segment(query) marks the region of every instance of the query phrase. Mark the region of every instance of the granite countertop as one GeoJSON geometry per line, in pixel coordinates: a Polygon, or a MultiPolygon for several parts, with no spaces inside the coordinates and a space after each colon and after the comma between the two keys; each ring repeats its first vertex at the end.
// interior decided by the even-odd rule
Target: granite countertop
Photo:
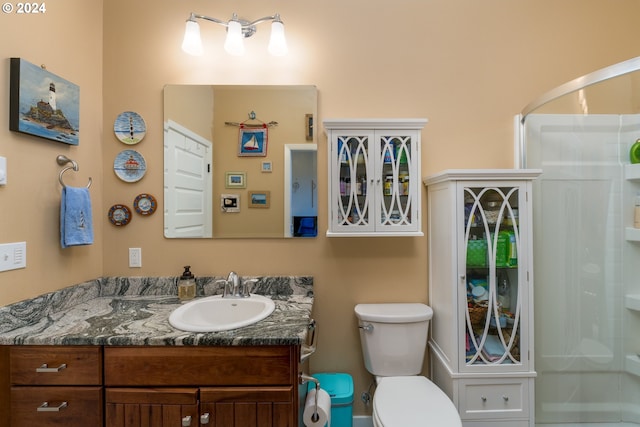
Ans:
{"type": "MultiPolygon", "coordinates": [[[[177,296],[177,277],[117,277],[101,278],[0,308],[0,345],[137,345],[202,346],[300,345],[305,342],[313,301],[313,278],[308,276],[242,277],[258,279],[252,293],[266,295],[277,303],[274,312],[267,318],[253,325],[228,331],[205,333],[194,333],[177,330],[168,323],[169,314],[181,304],[177,296]]],[[[223,277],[196,278],[197,298],[221,293],[221,289],[215,282],[223,277]]]]}

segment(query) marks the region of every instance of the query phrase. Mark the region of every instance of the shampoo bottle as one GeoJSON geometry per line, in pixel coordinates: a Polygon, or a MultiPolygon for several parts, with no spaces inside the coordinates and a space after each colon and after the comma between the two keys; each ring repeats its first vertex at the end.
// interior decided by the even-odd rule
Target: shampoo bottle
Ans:
{"type": "Polygon", "coordinates": [[[195,278],[190,270],[190,266],[184,266],[184,271],[178,282],[178,296],[181,301],[192,300],[195,296],[196,287],[195,282],[195,278]]]}

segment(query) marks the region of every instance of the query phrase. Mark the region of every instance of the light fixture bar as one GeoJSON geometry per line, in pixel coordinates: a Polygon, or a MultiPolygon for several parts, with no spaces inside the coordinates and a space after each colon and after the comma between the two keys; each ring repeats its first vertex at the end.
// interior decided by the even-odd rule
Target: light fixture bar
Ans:
{"type": "Polygon", "coordinates": [[[185,33],[182,48],[186,53],[199,56],[203,54],[202,44],[200,36],[200,31],[197,19],[205,20],[223,26],[227,29],[227,37],[225,41],[225,50],[233,55],[242,55],[244,52],[243,38],[250,38],[257,30],[256,25],[265,22],[272,22],[272,31],[268,50],[272,55],[279,56],[285,55],[288,50],[284,33],[284,25],[278,13],[271,16],[266,16],[253,21],[249,21],[238,18],[237,14],[233,14],[231,20],[225,21],[212,17],[191,12],[189,17],[186,22],[185,33]]]}

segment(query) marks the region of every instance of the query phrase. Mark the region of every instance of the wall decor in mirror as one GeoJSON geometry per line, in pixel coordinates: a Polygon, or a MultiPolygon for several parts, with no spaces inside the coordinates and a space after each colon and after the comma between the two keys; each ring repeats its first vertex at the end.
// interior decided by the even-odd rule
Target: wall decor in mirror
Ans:
{"type": "Polygon", "coordinates": [[[165,85],[164,90],[164,236],[168,238],[279,238],[315,236],[314,230],[299,232],[300,223],[317,225],[317,146],[312,130],[312,125],[317,114],[317,88],[311,85],[165,85]],[[256,204],[267,209],[247,209],[256,206],[252,193],[264,195],[256,204]]]}
{"type": "Polygon", "coordinates": [[[79,86],[60,77],[46,70],[44,66],[37,66],[20,58],[10,58],[10,119],[9,126],[10,130],[32,135],[43,138],[72,145],[79,145],[79,86]]]}

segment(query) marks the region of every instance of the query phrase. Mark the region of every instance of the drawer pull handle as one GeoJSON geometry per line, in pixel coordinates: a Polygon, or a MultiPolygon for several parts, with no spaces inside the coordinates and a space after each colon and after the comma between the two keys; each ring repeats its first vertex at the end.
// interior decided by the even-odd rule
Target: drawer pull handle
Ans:
{"type": "Polygon", "coordinates": [[[67,365],[63,363],[64,364],[62,364],[56,368],[49,368],[47,363],[43,364],[38,368],[36,370],[37,373],[54,373],[59,372],[67,367],[67,365]]]}
{"type": "Polygon", "coordinates": [[[481,398],[482,402],[486,402],[487,400],[488,399],[484,396],[481,396],[481,398]]]}
{"type": "Polygon", "coordinates": [[[203,424],[208,424],[210,420],[210,414],[207,412],[200,416],[200,423],[203,424]]]}
{"type": "Polygon", "coordinates": [[[49,406],[49,402],[44,402],[37,408],[37,412],[58,412],[69,405],[66,401],[63,401],[60,405],[56,406],[49,406]]]}
{"type": "Polygon", "coordinates": [[[509,401],[509,397],[508,396],[504,396],[503,394],[503,399],[506,403],[507,402],[509,401]]]}
{"type": "Polygon", "coordinates": [[[192,418],[191,416],[186,416],[182,418],[182,427],[189,427],[191,426],[191,422],[192,418]]]}

